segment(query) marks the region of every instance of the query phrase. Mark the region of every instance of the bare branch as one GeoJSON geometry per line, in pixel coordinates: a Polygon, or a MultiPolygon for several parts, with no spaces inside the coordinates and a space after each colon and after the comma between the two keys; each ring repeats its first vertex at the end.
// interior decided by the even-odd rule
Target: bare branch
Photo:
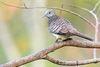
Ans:
{"type": "Polygon", "coordinates": [[[24,6],[27,10],[27,8],[24,2],[24,6]]]}
{"type": "Polygon", "coordinates": [[[1,3],[7,6],[19,8],[23,9],[27,9],[26,8],[22,6],[10,5],[5,3],[0,0],[1,3]]]}
{"type": "MultiPolygon", "coordinates": [[[[99,1],[95,6],[93,10],[92,9],[91,13],[94,17],[96,22],[94,23],[96,23],[95,28],[95,42],[98,42],[99,36],[98,38],[99,30],[99,18],[96,16],[98,15],[93,12],[96,10],[100,3],[100,0],[99,1]]],[[[94,53],[93,51],[94,59],[96,59],[96,48],[94,48],[94,53]]]]}
{"type": "Polygon", "coordinates": [[[95,6],[93,10],[91,11],[94,12],[95,11],[100,3],[100,0],[95,6]]]}
{"type": "Polygon", "coordinates": [[[11,4],[13,5],[7,4],[5,3],[0,0],[1,3],[7,6],[18,8],[23,9],[34,9],[38,8],[36,9],[41,8],[48,8],[46,7],[26,7],[25,3],[24,2],[24,6],[19,6],[15,5],[11,4]]]}
{"type": "Polygon", "coordinates": [[[93,5],[91,6],[96,6],[92,3],[87,1],[85,1],[83,2],[93,5]]]}
{"type": "MultiPolygon", "coordinates": [[[[54,62],[56,60],[56,59],[52,60],[53,58],[47,56],[47,54],[48,54],[62,47],[67,46],[71,46],[85,48],[100,48],[100,43],[89,42],[85,41],[74,40],[71,40],[63,42],[55,43],[44,49],[34,54],[32,54],[28,56],[21,58],[17,60],[12,61],[4,64],[0,65],[0,67],[17,67],[25,64],[36,60],[43,59],[43,58],[50,61],[54,63],[54,62]]],[[[90,59],[92,60],[88,60],[84,61],[86,60],[80,61],[75,62],[77,61],[70,61],[71,62],[68,61],[64,62],[66,61],[62,61],[58,60],[57,61],[55,63],[57,63],[57,62],[58,61],[58,63],[58,64],[62,65],[66,65],[66,67],[68,62],[68,65],[72,65],[73,62],[75,63],[73,65],[77,64],[78,65],[82,65],[92,63],[99,62],[100,61],[99,57],[97,61],[97,59],[94,60],[90,59]],[[63,64],[63,62],[65,63],[67,64],[63,64]]]]}
{"type": "Polygon", "coordinates": [[[78,61],[65,61],[56,59],[49,56],[45,56],[47,57],[43,58],[53,63],[58,65],[69,66],[76,66],[89,64],[94,63],[100,62],[100,58],[95,59],[91,59],[78,61]]]}
{"type": "MultiPolygon", "coordinates": [[[[62,10],[60,11],[60,15],[61,17],[62,10]]],[[[63,8],[63,4],[62,3],[61,8],[63,8]]]]}
{"type": "MultiPolygon", "coordinates": [[[[49,8],[59,10],[71,13],[72,14],[77,16],[87,22],[92,26],[95,28],[94,24],[93,24],[88,20],[80,15],[72,11],[60,8],[56,7],[28,7],[24,6],[26,5],[22,6],[10,5],[5,3],[1,1],[0,0],[1,3],[7,6],[19,8],[24,9],[34,9],[43,8],[47,8],[48,9],[49,8]]],[[[82,7],[81,9],[83,9],[82,7]]]]}
{"type": "MultiPolygon", "coordinates": [[[[63,4],[63,5],[72,7],[80,9],[88,12],[91,13],[91,11],[85,8],[82,8],[78,6],[67,4],[63,4]]],[[[83,21],[84,20],[94,27],[95,29],[95,25],[85,18],[80,15],[79,14],[77,15],[81,16],[82,19],[83,17],[83,21]]]]}
{"type": "Polygon", "coordinates": [[[100,11],[100,6],[96,14],[97,15],[98,15],[100,11]]]}

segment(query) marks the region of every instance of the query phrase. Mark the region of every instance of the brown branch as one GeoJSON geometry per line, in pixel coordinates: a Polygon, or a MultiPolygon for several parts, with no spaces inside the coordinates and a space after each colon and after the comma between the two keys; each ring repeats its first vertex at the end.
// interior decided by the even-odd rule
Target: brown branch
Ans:
{"type": "Polygon", "coordinates": [[[12,61],[4,64],[0,65],[0,67],[17,67],[25,64],[36,60],[43,59],[50,60],[48,61],[55,63],[56,64],[63,65],[67,65],[65,66],[69,65],[72,66],[79,65],[83,65],[91,63],[99,62],[100,60],[99,58],[95,59],[88,60],[76,61],[69,61],[71,62],[68,61],[64,62],[66,61],[57,60],[52,58],[46,55],[62,47],[67,46],[72,46],[84,48],[100,48],[100,43],[89,42],[85,41],[74,40],[70,40],[68,41],[63,42],[55,43],[44,49],[34,54],[32,54],[28,56],[21,58],[17,60],[12,61]]]}
{"type": "Polygon", "coordinates": [[[89,64],[94,63],[100,62],[100,58],[94,59],[83,60],[77,61],[68,61],[60,60],[53,58],[49,56],[44,57],[46,58],[42,58],[45,59],[53,63],[58,65],[69,66],[76,66],[89,64]]]}

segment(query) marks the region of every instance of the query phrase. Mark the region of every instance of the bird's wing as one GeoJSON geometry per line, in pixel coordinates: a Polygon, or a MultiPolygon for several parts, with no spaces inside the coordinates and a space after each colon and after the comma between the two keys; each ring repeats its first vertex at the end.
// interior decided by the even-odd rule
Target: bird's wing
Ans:
{"type": "Polygon", "coordinates": [[[57,27],[59,27],[57,33],[60,34],[68,34],[72,35],[77,31],[73,26],[67,19],[62,18],[56,21],[60,22],[59,25],[61,25],[57,27]]]}

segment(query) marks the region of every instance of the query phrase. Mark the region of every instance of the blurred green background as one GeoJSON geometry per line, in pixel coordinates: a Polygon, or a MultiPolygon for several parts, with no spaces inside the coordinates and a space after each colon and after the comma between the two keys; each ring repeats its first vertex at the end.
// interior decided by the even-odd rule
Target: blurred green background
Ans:
{"type": "MultiPolygon", "coordinates": [[[[48,33],[47,24],[47,18],[42,18],[43,15],[46,9],[20,9],[12,7],[6,6],[0,3],[0,64],[1,64],[17,59],[28,55],[39,51],[39,50],[43,49],[47,47],[53,43],[54,43],[56,39],[53,36],[48,33]]],[[[25,3],[27,7],[31,7],[35,6],[40,7],[42,6],[47,7],[59,7],[59,9],[62,5],[63,4],[70,4],[78,6],[89,9],[89,10],[93,9],[94,5],[99,1],[97,0],[54,0],[33,0],[1,0],[4,2],[8,4],[12,4],[20,6],[22,6],[24,2],[25,3]],[[93,4],[86,3],[85,1],[92,3],[93,4]]],[[[60,49],[59,49],[54,52],[50,53],[49,55],[55,58],[63,60],[82,60],[89,59],[93,58],[93,49],[89,49],[72,47],[64,47],[60,49]]],[[[83,20],[76,16],[67,12],[62,12],[61,16],[68,19],[75,27],[79,31],[85,34],[90,36],[90,37],[94,38],[94,31],[93,27],[83,20]]],[[[65,67],[63,66],[57,65],[45,60],[38,60],[33,62],[22,66],[20,67],[65,67]]],[[[66,9],[71,10],[79,14],[80,14],[88,19],[93,23],[95,23],[95,19],[87,12],[74,8],[66,6],[63,7],[66,9]]],[[[96,63],[98,64],[92,64],[81,66],[75,66],[76,67],[100,67],[100,63],[96,63]]],[[[77,37],[72,37],[75,39],[84,40],[84,39],[77,37]]],[[[58,15],[60,15],[60,11],[59,10],[55,10],[58,15]]],[[[98,50],[97,53],[98,53],[97,56],[100,57],[100,50],[98,50]]],[[[69,66],[65,66],[68,67],[70,67],[69,66]]],[[[71,66],[71,67],[75,67],[73,66],[71,66]]]]}

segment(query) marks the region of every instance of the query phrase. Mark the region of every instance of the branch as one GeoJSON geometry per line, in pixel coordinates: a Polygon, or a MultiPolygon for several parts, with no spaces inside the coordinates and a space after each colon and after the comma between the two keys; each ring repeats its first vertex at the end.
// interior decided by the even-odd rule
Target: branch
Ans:
{"type": "Polygon", "coordinates": [[[100,48],[100,43],[98,42],[99,43],[85,41],[73,40],[69,40],[67,41],[55,43],[44,49],[38,52],[25,57],[21,58],[17,60],[12,61],[4,64],[0,65],[0,67],[16,67],[21,66],[27,63],[41,59],[45,59],[50,61],[51,62],[52,62],[56,64],[69,66],[70,64],[70,66],[79,65],[83,65],[97,62],[100,62],[100,61],[99,57],[98,59],[94,59],[93,61],[93,59],[89,60],[75,61],[69,61],[71,62],[68,61],[64,62],[66,61],[57,60],[52,58],[46,55],[62,47],[67,46],[71,46],[85,48],[100,48]]]}
{"type": "Polygon", "coordinates": [[[94,12],[95,11],[100,3],[100,0],[95,6],[93,10],[91,11],[94,12]]]}
{"type": "Polygon", "coordinates": [[[100,6],[96,14],[97,15],[98,15],[100,11],[100,6]]]}
{"type": "MultiPolygon", "coordinates": [[[[78,6],[67,4],[63,4],[63,5],[76,8],[86,11],[90,13],[91,13],[91,11],[85,8],[82,8],[78,6]]],[[[84,18],[86,22],[87,22],[92,26],[95,28],[95,25],[85,18],[83,17],[81,18],[84,18]]]]}
{"type": "Polygon", "coordinates": [[[45,56],[47,57],[43,58],[53,63],[58,65],[69,66],[73,66],[86,65],[87,64],[100,62],[100,58],[95,59],[91,59],[78,61],[65,61],[56,59],[49,56],[45,56]]]}
{"type": "Polygon", "coordinates": [[[78,14],[72,11],[60,8],[56,7],[26,7],[25,3],[24,2],[24,6],[20,6],[12,5],[7,4],[1,1],[0,0],[1,3],[7,6],[18,8],[25,9],[34,9],[45,8],[50,9],[48,8],[53,9],[54,9],[63,11],[68,12],[76,16],[77,16],[87,22],[92,26],[93,26],[94,29],[95,27],[95,25],[90,22],[90,21],[78,14]]]}
{"type": "Polygon", "coordinates": [[[96,6],[92,3],[87,1],[85,1],[83,2],[93,5],[91,6],[96,6]]]}

